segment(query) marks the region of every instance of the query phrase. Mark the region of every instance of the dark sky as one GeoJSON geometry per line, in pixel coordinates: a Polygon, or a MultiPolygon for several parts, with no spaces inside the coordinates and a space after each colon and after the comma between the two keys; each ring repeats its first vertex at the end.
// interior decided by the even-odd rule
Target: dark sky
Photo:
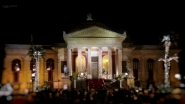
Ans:
{"type": "Polygon", "coordinates": [[[148,44],[160,43],[159,37],[162,37],[163,34],[168,34],[169,31],[174,31],[179,34],[183,34],[184,33],[183,29],[185,28],[184,12],[185,8],[179,3],[170,3],[140,2],[135,2],[131,3],[121,2],[106,2],[102,3],[98,2],[54,2],[14,2],[10,1],[8,2],[4,2],[2,6],[3,13],[2,17],[3,17],[2,21],[3,33],[1,36],[4,36],[3,40],[6,43],[29,43],[31,34],[33,35],[33,39],[35,43],[49,44],[55,42],[62,42],[62,32],[72,29],[80,23],[86,21],[86,17],[87,13],[92,13],[92,17],[95,21],[103,23],[110,27],[114,31],[122,33],[126,30],[127,31],[127,35],[137,43],[148,44]],[[10,41],[9,37],[13,37],[10,41]]]}
{"type": "MultiPolygon", "coordinates": [[[[1,17],[1,42],[8,44],[30,44],[30,39],[32,33],[34,44],[50,44],[56,42],[63,42],[62,36],[63,32],[72,29],[80,23],[86,21],[86,17],[87,13],[92,13],[92,17],[95,21],[103,23],[110,27],[114,31],[122,33],[126,30],[128,37],[134,40],[135,44],[159,44],[160,42],[159,38],[162,38],[162,36],[171,33],[171,31],[175,31],[175,33],[179,34],[180,38],[179,42],[182,49],[184,43],[182,38],[185,33],[184,31],[185,27],[185,8],[184,3],[176,2],[122,2],[117,1],[113,2],[98,2],[94,1],[78,2],[63,2],[55,2],[51,1],[43,2],[30,2],[26,1],[22,2],[15,0],[12,1],[8,0],[4,0],[1,4],[1,10],[2,8],[1,17]]],[[[183,69],[184,69],[183,65],[184,61],[181,61],[183,69]]],[[[184,54],[181,53],[184,58],[184,54]]]]}

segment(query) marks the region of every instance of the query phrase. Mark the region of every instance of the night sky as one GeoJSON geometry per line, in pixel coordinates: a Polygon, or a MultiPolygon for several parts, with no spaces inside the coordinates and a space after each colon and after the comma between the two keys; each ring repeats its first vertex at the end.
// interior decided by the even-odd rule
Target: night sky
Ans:
{"type": "Polygon", "coordinates": [[[25,2],[21,3],[13,2],[5,2],[2,6],[3,13],[2,13],[1,17],[3,17],[2,22],[3,34],[5,43],[29,43],[31,34],[33,35],[33,39],[35,43],[49,44],[55,42],[63,42],[61,38],[62,38],[63,31],[67,31],[72,29],[80,23],[86,21],[86,17],[87,13],[92,13],[92,17],[94,21],[103,23],[110,27],[113,31],[122,33],[126,31],[129,38],[133,39],[136,43],[147,44],[156,44],[160,43],[159,38],[167,34],[172,31],[174,31],[179,34],[184,34],[183,30],[185,27],[184,12],[185,8],[175,3],[166,3],[162,4],[156,3],[147,3],[137,2],[133,3],[119,2],[112,3],[84,2],[77,2],[79,3],[71,2],[60,2],[56,3],[52,2],[39,2],[35,3],[31,2],[25,2]],[[13,38],[12,40],[9,40],[9,36],[13,38]],[[40,42],[38,41],[43,40],[40,42]]]}
{"type": "Polygon", "coordinates": [[[7,0],[2,2],[1,9],[3,10],[1,14],[1,42],[8,44],[30,44],[30,39],[32,33],[33,39],[34,44],[50,44],[58,42],[63,42],[62,35],[64,31],[68,31],[79,25],[81,23],[86,21],[87,14],[91,13],[94,21],[103,23],[110,27],[113,31],[121,33],[127,31],[128,37],[134,41],[134,44],[160,44],[160,38],[164,35],[171,34],[174,30],[175,34],[179,34],[180,40],[177,41],[182,49],[183,38],[181,37],[185,34],[184,30],[185,26],[185,19],[184,12],[185,8],[182,3],[170,2],[124,2],[106,2],[102,3],[93,1],[83,2],[25,2],[9,1],[7,0]]]}

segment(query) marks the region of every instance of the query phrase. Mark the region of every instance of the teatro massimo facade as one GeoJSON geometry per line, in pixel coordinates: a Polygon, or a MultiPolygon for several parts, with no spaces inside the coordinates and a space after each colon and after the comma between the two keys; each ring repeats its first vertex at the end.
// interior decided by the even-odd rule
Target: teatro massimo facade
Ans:
{"type": "MultiPolygon", "coordinates": [[[[65,85],[71,86],[70,80],[65,77],[63,70],[64,65],[67,65],[70,77],[74,71],[80,74],[85,70],[87,71],[87,78],[96,78],[113,79],[120,75],[124,75],[129,72],[128,77],[133,79],[133,83],[129,84],[136,85],[134,84],[137,80],[139,82],[141,87],[147,87],[148,83],[152,83],[157,86],[163,83],[164,79],[164,71],[163,62],[159,62],[158,59],[164,56],[164,46],[160,45],[133,45],[133,43],[126,43],[124,42],[127,37],[126,32],[120,33],[115,32],[101,27],[97,25],[92,25],[82,29],[68,33],[64,31],[61,35],[66,43],[59,43],[55,45],[41,45],[46,53],[45,59],[40,58],[39,63],[39,82],[41,87],[46,84],[45,82],[49,81],[53,84],[53,88],[61,88],[65,85]],[[103,73],[103,70],[107,72],[105,76],[103,73]]],[[[31,90],[33,81],[33,71],[35,63],[31,57],[27,54],[31,46],[24,44],[6,44],[5,50],[6,54],[4,61],[4,68],[2,76],[2,83],[10,82],[13,85],[18,85],[20,90],[27,89],[31,90]],[[15,69],[19,68],[19,70],[15,69]]],[[[171,61],[170,77],[171,85],[174,85],[177,80],[174,76],[175,74],[179,73],[178,63],[174,61],[171,61]]],[[[174,53],[178,54],[181,50],[174,48],[170,50],[173,55],[174,53]]]]}

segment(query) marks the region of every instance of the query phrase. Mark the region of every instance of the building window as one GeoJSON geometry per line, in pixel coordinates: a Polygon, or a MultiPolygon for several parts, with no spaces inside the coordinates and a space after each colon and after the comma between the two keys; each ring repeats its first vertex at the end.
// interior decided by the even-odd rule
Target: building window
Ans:
{"type": "Polygon", "coordinates": [[[53,81],[53,76],[54,64],[54,60],[50,58],[50,60],[49,58],[46,62],[46,69],[48,72],[48,81],[53,81]]]}
{"type": "Polygon", "coordinates": [[[34,82],[35,80],[36,68],[36,59],[32,58],[31,62],[30,60],[30,64],[31,76],[31,81],[34,82]]]}
{"type": "Polygon", "coordinates": [[[154,60],[152,59],[148,59],[147,62],[148,75],[148,79],[149,81],[153,81],[153,77],[154,65],[154,60]]]}
{"type": "Polygon", "coordinates": [[[137,79],[138,81],[138,76],[139,64],[139,60],[136,58],[134,58],[133,61],[133,73],[136,81],[137,79]]]}
{"type": "Polygon", "coordinates": [[[19,82],[19,73],[21,69],[21,61],[18,59],[16,59],[12,61],[12,65],[13,77],[13,82],[15,83],[19,82]]]}

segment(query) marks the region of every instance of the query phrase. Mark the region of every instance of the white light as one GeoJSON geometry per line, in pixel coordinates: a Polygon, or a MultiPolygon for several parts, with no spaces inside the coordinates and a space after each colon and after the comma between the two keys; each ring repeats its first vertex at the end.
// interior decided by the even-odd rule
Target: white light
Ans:
{"type": "Polygon", "coordinates": [[[49,70],[50,70],[50,66],[49,68],[46,69],[49,70]]]}
{"type": "Polygon", "coordinates": [[[32,73],[32,77],[35,77],[35,73],[32,73]]]}
{"type": "Polygon", "coordinates": [[[125,73],[125,75],[128,75],[128,73],[125,73]]]}
{"type": "Polygon", "coordinates": [[[185,87],[185,84],[181,83],[180,86],[181,87],[185,87]]]}
{"type": "Polygon", "coordinates": [[[175,78],[179,79],[180,80],[181,79],[181,75],[179,74],[175,74],[175,78]]]}
{"type": "Polygon", "coordinates": [[[33,65],[33,71],[36,71],[35,65],[33,65]]]}
{"type": "Polygon", "coordinates": [[[16,71],[20,71],[20,70],[19,66],[17,69],[16,67],[16,71]]]}
{"type": "Polygon", "coordinates": [[[12,100],[12,96],[9,96],[5,99],[8,101],[12,100]]]}

